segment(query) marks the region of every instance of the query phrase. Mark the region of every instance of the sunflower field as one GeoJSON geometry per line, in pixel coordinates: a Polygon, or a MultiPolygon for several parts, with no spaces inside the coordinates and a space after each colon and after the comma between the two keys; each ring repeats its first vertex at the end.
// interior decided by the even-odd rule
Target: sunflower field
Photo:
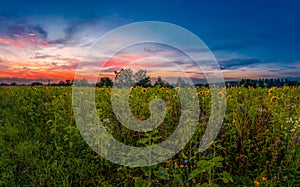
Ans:
{"type": "MultiPolygon", "coordinates": [[[[120,165],[110,162],[93,151],[83,138],[76,124],[72,104],[72,87],[46,86],[10,86],[0,88],[0,186],[139,186],[143,187],[154,186],[299,186],[300,179],[300,87],[258,88],[231,87],[222,92],[218,93],[219,97],[226,99],[226,111],[222,126],[215,141],[203,152],[199,152],[199,143],[207,126],[211,111],[211,94],[209,88],[197,87],[195,97],[200,100],[199,119],[196,130],[191,140],[179,153],[159,164],[146,167],[130,167],[120,165]]],[[[129,96],[130,109],[133,116],[140,120],[144,120],[150,118],[149,102],[155,98],[159,98],[165,101],[166,114],[162,123],[156,128],[149,132],[137,132],[124,127],[115,116],[111,102],[112,88],[95,88],[95,95],[96,111],[104,127],[115,139],[128,145],[141,147],[150,146],[165,141],[175,131],[181,115],[180,102],[176,88],[168,88],[157,86],[149,88],[135,87],[131,89],[129,96]]]]}

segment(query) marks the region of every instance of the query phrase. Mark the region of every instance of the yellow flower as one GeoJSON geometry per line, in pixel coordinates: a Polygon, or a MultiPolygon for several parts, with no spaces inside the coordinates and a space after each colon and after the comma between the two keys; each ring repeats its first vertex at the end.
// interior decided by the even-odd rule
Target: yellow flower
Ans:
{"type": "Polygon", "coordinates": [[[221,90],[219,93],[218,91],[218,95],[222,100],[224,98],[224,94],[221,90]]]}
{"type": "Polygon", "coordinates": [[[269,92],[269,95],[271,95],[271,94],[275,89],[275,87],[271,87],[273,88],[270,88],[268,92],[269,92]]]}
{"type": "Polygon", "coordinates": [[[278,99],[278,96],[272,96],[271,101],[271,103],[274,99],[278,99]]]}
{"type": "Polygon", "coordinates": [[[208,96],[210,92],[209,88],[208,90],[205,91],[205,96],[208,96]]]}

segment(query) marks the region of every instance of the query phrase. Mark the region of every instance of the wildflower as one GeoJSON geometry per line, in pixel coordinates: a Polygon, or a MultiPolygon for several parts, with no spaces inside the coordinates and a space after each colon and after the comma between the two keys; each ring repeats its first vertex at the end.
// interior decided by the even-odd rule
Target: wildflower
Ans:
{"type": "Polygon", "coordinates": [[[175,169],[179,167],[178,166],[176,163],[174,167],[175,169]]]}
{"type": "Polygon", "coordinates": [[[208,96],[210,92],[210,90],[206,90],[205,92],[205,96],[208,96]]]}
{"type": "Polygon", "coordinates": [[[167,171],[170,169],[168,167],[164,169],[167,171]]]}
{"type": "Polygon", "coordinates": [[[166,164],[168,164],[172,161],[168,160],[167,159],[166,164]]]}
{"type": "Polygon", "coordinates": [[[188,161],[186,158],[184,161],[185,164],[189,162],[188,161]]]}
{"type": "Polygon", "coordinates": [[[224,93],[222,92],[218,92],[218,96],[222,99],[224,98],[224,93]]]}
{"type": "Polygon", "coordinates": [[[164,170],[162,170],[161,169],[160,174],[164,174],[164,170]]]}
{"type": "Polygon", "coordinates": [[[180,166],[181,170],[182,169],[185,167],[182,163],[180,166]]]}
{"type": "Polygon", "coordinates": [[[268,179],[266,177],[262,177],[262,181],[266,181],[268,179]]]}
{"type": "Polygon", "coordinates": [[[174,161],[175,164],[177,161],[177,159],[172,160],[174,161]]]}
{"type": "Polygon", "coordinates": [[[274,99],[278,99],[278,97],[277,96],[272,96],[271,101],[271,103],[274,99]]]}
{"type": "Polygon", "coordinates": [[[258,187],[260,183],[256,180],[254,180],[255,187],[256,185],[258,187]]]}
{"type": "Polygon", "coordinates": [[[142,88],[142,92],[144,93],[148,90],[146,88],[142,88]]]}
{"type": "Polygon", "coordinates": [[[269,92],[269,96],[273,91],[274,89],[275,91],[275,87],[273,87],[267,92],[269,92]]]}

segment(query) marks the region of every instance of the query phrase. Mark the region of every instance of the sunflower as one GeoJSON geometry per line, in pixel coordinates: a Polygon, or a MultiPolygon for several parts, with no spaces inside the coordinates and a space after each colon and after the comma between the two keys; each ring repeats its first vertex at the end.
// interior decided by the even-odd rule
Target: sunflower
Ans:
{"type": "Polygon", "coordinates": [[[148,90],[146,88],[142,88],[142,92],[144,93],[148,90]]]}
{"type": "Polygon", "coordinates": [[[275,87],[271,87],[273,88],[270,88],[268,92],[269,94],[270,96],[271,94],[275,89],[275,87]]]}
{"type": "Polygon", "coordinates": [[[207,97],[209,95],[210,91],[209,89],[205,91],[205,96],[207,97]]]}
{"type": "Polygon", "coordinates": [[[278,99],[278,96],[272,96],[271,101],[271,103],[274,99],[278,99]]]}
{"type": "Polygon", "coordinates": [[[218,96],[222,99],[223,99],[225,95],[221,90],[219,93],[218,91],[218,96]]]}

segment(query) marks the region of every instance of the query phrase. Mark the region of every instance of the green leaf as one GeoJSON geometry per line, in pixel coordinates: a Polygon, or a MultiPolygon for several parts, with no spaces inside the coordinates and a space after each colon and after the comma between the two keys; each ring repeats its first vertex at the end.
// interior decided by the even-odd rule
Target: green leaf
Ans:
{"type": "Polygon", "coordinates": [[[151,186],[151,181],[149,181],[149,182],[142,179],[142,177],[141,177],[137,179],[135,183],[135,187],[147,187],[151,186]]]}
{"type": "Polygon", "coordinates": [[[228,183],[229,181],[227,178],[223,177],[222,180],[224,183],[228,183]]]}
{"type": "MultiPolygon", "coordinates": [[[[228,172],[224,171],[223,170],[222,176],[223,174],[223,178],[225,178],[229,183],[229,181],[233,182],[233,180],[231,176],[228,172]]],[[[226,184],[228,182],[226,182],[222,179],[226,184]]]]}
{"type": "Polygon", "coordinates": [[[188,182],[189,181],[195,177],[196,176],[200,174],[201,172],[202,174],[201,170],[195,169],[197,170],[193,170],[190,174],[188,178],[188,182]]]}
{"type": "Polygon", "coordinates": [[[182,178],[181,175],[177,174],[175,175],[174,176],[176,185],[180,186],[184,186],[184,183],[182,178]]]}
{"type": "Polygon", "coordinates": [[[139,140],[138,143],[142,144],[146,144],[148,141],[149,143],[149,139],[147,138],[143,138],[139,140]]]}
{"type": "Polygon", "coordinates": [[[163,137],[161,136],[155,136],[157,137],[152,137],[151,140],[155,141],[161,139],[163,137]]]}

